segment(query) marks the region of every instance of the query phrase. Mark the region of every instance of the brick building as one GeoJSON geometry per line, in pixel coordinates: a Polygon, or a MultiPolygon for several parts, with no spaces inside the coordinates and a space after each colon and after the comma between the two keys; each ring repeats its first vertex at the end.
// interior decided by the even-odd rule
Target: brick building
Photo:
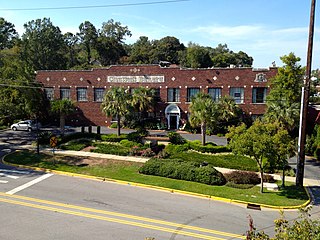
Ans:
{"type": "Polygon", "coordinates": [[[272,67],[265,69],[243,68],[234,67],[226,68],[192,69],[185,69],[174,66],[163,67],[158,65],[118,65],[107,68],[87,70],[42,70],[37,72],[36,80],[43,84],[46,94],[49,99],[59,99],[68,98],[76,102],[77,106],[77,112],[71,120],[70,124],[77,125],[94,125],[105,126],[111,124],[112,119],[105,116],[101,111],[100,106],[103,99],[104,92],[113,86],[120,86],[131,89],[141,86],[154,89],[159,100],[154,113],[154,117],[161,119],[167,124],[168,128],[174,129],[178,128],[182,120],[188,118],[188,109],[192,97],[200,91],[210,94],[215,101],[225,95],[229,95],[233,97],[245,113],[254,116],[260,115],[264,113],[266,108],[265,102],[269,89],[269,80],[277,74],[277,67],[272,67]]]}

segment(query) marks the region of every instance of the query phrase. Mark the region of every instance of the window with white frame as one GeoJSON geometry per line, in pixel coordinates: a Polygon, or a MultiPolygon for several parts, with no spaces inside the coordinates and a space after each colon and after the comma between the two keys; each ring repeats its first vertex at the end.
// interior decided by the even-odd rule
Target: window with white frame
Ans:
{"type": "Polygon", "coordinates": [[[230,96],[234,99],[237,104],[241,104],[244,103],[244,88],[242,87],[231,87],[230,90],[230,96]]]}
{"type": "Polygon", "coordinates": [[[180,89],[178,88],[168,88],[167,93],[167,102],[180,102],[180,89]]]}
{"type": "Polygon", "coordinates": [[[263,87],[254,87],[256,88],[252,88],[252,103],[264,103],[266,102],[267,88],[263,87]]]}
{"type": "Polygon", "coordinates": [[[54,100],[54,88],[50,87],[48,88],[44,88],[44,92],[47,99],[51,101],[52,100],[54,100]]]}
{"type": "Polygon", "coordinates": [[[60,99],[70,99],[70,88],[60,88],[60,99]]]}
{"type": "Polygon", "coordinates": [[[221,88],[208,88],[208,94],[212,97],[213,101],[218,102],[221,97],[221,88]]]}
{"type": "Polygon", "coordinates": [[[88,101],[87,96],[87,88],[85,87],[80,87],[78,88],[77,89],[77,101],[81,102],[86,101],[88,101]]]}
{"type": "Polygon", "coordinates": [[[200,92],[200,88],[188,88],[187,91],[187,102],[191,102],[192,101],[192,97],[193,98],[200,92]]]}
{"type": "Polygon", "coordinates": [[[94,88],[94,101],[97,102],[101,102],[103,101],[105,89],[103,88],[94,88]]]}

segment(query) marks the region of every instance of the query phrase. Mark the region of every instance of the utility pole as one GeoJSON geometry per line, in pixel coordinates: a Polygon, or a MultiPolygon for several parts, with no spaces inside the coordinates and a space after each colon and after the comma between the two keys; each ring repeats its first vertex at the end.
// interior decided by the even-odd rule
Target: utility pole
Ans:
{"type": "Polygon", "coordinates": [[[297,162],[296,181],[296,186],[303,186],[304,171],[305,157],[305,150],[306,134],[307,114],[309,102],[310,83],[311,77],[312,58],[313,42],[314,28],[315,10],[316,0],[312,0],[311,5],[309,32],[308,44],[307,59],[306,73],[304,81],[304,86],[302,89],[302,93],[300,119],[299,133],[298,152],[297,162]]]}

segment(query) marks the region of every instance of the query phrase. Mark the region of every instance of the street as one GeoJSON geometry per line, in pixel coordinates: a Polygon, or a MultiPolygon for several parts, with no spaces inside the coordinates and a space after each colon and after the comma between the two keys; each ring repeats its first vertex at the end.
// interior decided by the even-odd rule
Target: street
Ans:
{"type": "MultiPolygon", "coordinates": [[[[0,194],[1,222],[0,239],[21,239],[25,240],[62,239],[88,239],[143,240],[148,237],[158,240],[167,239],[173,240],[188,239],[237,239],[249,229],[248,218],[249,214],[253,219],[257,230],[263,230],[268,233],[273,233],[274,225],[273,221],[280,216],[279,211],[266,209],[258,210],[247,209],[245,205],[239,205],[199,198],[173,193],[147,189],[134,186],[53,174],[9,167],[1,164],[0,169],[0,194]]],[[[34,137],[33,133],[5,131],[0,133],[2,142],[13,141],[19,145],[19,136],[22,135],[22,141],[29,143],[34,137]],[[9,140],[6,139],[5,134],[9,135],[9,140]]],[[[16,148],[20,146],[12,144],[1,144],[1,155],[5,154],[11,147],[16,148]]],[[[297,211],[285,211],[285,217],[290,220],[298,216],[297,211]]]]}

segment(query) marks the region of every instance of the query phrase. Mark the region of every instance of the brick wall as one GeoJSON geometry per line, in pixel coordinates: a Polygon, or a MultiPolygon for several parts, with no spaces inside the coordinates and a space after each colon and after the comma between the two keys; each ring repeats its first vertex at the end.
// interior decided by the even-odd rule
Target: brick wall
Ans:
{"type": "MultiPolygon", "coordinates": [[[[36,80],[43,84],[44,87],[50,87],[54,88],[54,98],[60,99],[60,87],[70,87],[71,93],[71,99],[77,103],[77,111],[70,120],[75,125],[81,125],[85,124],[105,126],[110,124],[110,118],[106,118],[101,111],[99,102],[94,102],[94,88],[104,88],[107,90],[112,86],[121,86],[127,88],[135,88],[141,86],[152,88],[160,88],[160,94],[162,101],[167,102],[167,88],[180,88],[180,102],[176,103],[181,110],[182,118],[185,118],[188,111],[189,103],[187,103],[187,88],[200,88],[200,91],[207,93],[209,88],[222,88],[222,96],[229,95],[230,87],[240,87],[244,88],[244,103],[238,105],[248,114],[259,115],[264,113],[266,108],[265,104],[258,104],[252,103],[252,87],[267,87],[269,92],[270,79],[277,74],[277,68],[262,69],[244,68],[224,68],[202,69],[181,69],[177,67],[161,67],[157,65],[128,65],[124,66],[121,65],[108,68],[87,70],[75,70],[37,71],[36,80]],[[107,82],[107,76],[164,76],[164,82],[160,83],[111,83],[107,82]],[[82,87],[87,88],[88,98],[86,102],[77,102],[76,91],[77,87],[82,87]],[[265,76],[265,81],[256,81],[257,74],[265,76]]],[[[165,107],[169,104],[159,104],[157,108],[159,112],[164,113],[165,107]]]]}

